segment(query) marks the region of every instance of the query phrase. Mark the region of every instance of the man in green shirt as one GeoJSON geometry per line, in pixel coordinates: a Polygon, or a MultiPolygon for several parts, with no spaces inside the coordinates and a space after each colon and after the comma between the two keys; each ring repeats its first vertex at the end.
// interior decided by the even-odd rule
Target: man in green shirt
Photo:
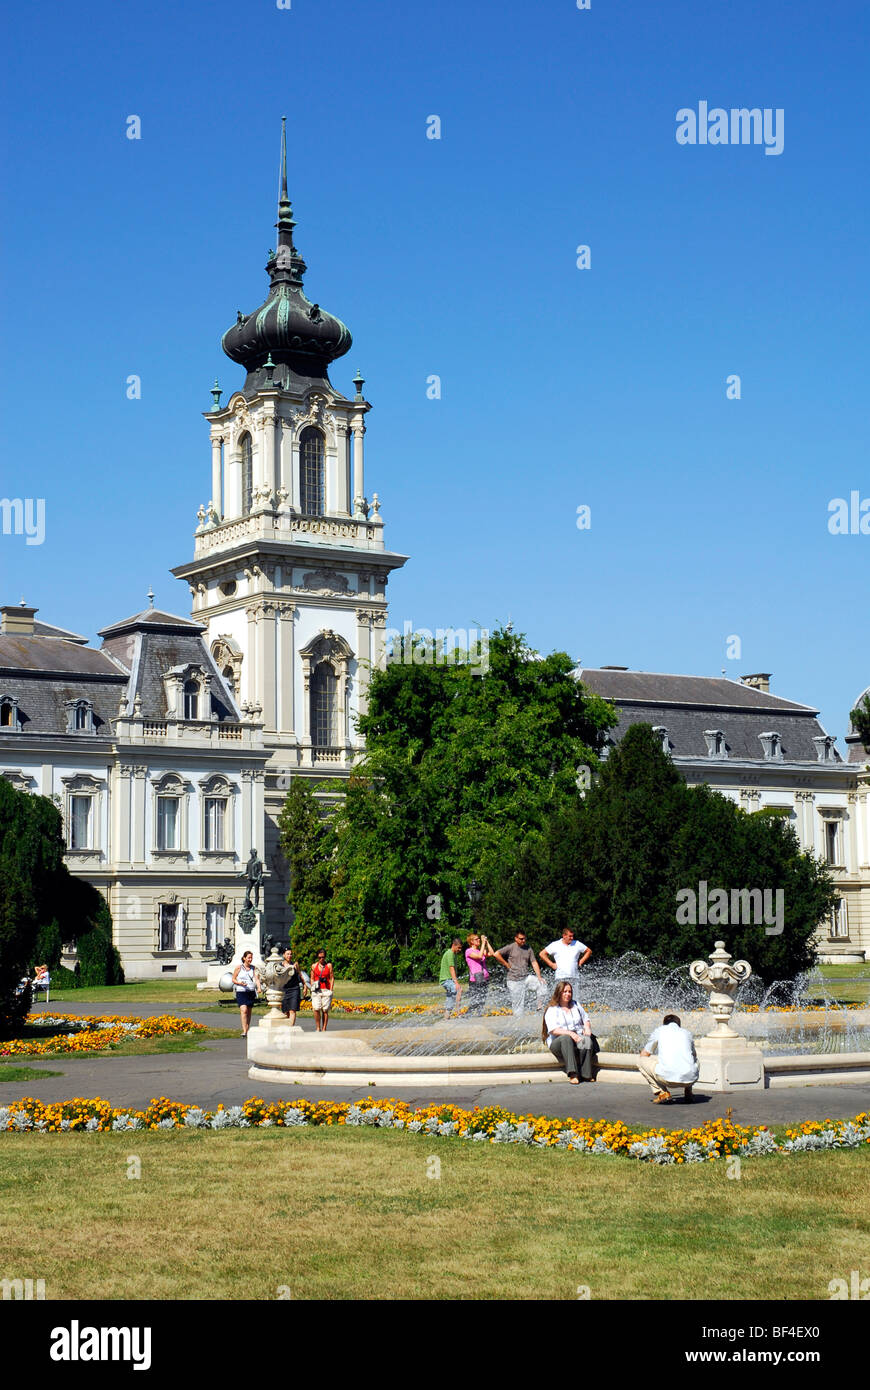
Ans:
{"type": "Polygon", "coordinates": [[[458,1013],[458,1008],[462,993],[462,988],[457,975],[457,964],[461,948],[461,941],[455,937],[450,947],[443,953],[440,964],[439,981],[445,992],[445,1018],[450,1018],[454,1010],[458,1013]]]}

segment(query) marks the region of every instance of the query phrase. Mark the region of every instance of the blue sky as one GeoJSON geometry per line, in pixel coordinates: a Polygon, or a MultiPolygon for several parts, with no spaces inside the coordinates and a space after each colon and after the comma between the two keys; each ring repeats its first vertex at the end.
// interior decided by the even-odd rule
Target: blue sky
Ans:
{"type": "Polygon", "coordinates": [[[866,125],[868,10],[861,4],[596,1],[584,12],[571,0],[400,3],[396,0],[215,0],[207,5],[91,3],[77,8],[52,0],[8,13],[2,118],[4,427],[0,495],[46,499],[45,544],[0,535],[1,601],[29,600],[44,619],[88,633],[143,606],[150,583],[161,606],[187,613],[188,592],[167,570],[191,557],[196,508],[209,497],[210,455],[204,411],[215,374],[228,394],[244,376],[219,350],[222,331],[265,298],[265,253],[273,241],[281,114],[288,115],[290,186],[309,295],[350,325],[355,345],[331,375],[345,394],[359,366],[369,401],[366,490],[380,492],[388,545],[412,557],[390,588],[392,626],[491,626],[510,617],[540,650],[566,649],[581,662],[703,674],[772,671],[774,692],[819,706],[828,729],[842,736],[853,699],[870,681],[864,614],[870,536],[829,534],[828,501],[869,491],[866,396],[868,172],[866,125]],[[676,112],[697,105],[784,109],[784,147],[677,145],[676,112]],[[740,374],[742,399],[726,400],[726,377],[740,374]],[[141,376],[142,400],[125,399],[129,374],[141,376]],[[429,375],[442,377],[442,400],[426,399],[429,375]],[[142,140],[125,138],[129,114],[141,118],[142,140]],[[591,246],[591,269],[576,268],[577,245],[591,246]],[[441,116],[442,139],[426,139],[428,116],[441,116]],[[592,507],[589,531],[575,525],[581,504],[592,507]],[[741,659],[726,658],[729,636],[741,637],[741,659]]]}

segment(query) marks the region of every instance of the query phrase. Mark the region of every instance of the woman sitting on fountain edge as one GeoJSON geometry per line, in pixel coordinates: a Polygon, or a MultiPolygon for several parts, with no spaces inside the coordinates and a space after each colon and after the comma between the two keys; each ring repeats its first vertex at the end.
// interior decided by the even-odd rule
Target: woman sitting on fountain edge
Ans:
{"type": "Polygon", "coordinates": [[[572,985],[566,981],[558,981],[549,1005],[545,1011],[542,1027],[542,1038],[565,1070],[571,1084],[579,1084],[580,1080],[593,1081],[593,1050],[591,1021],[582,1006],[574,1002],[572,985]]]}

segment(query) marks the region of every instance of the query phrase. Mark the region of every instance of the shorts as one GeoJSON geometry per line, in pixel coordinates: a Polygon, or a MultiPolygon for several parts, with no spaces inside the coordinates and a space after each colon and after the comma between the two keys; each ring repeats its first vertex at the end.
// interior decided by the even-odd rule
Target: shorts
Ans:
{"type": "Polygon", "coordinates": [[[253,990],[236,990],[236,1001],[239,1006],[253,1006],[257,1001],[257,993],[253,990]]]}
{"type": "Polygon", "coordinates": [[[325,1012],[329,1010],[333,996],[333,992],[328,990],[322,990],[312,989],[311,996],[312,1009],[316,1011],[322,1010],[325,1012]]]}

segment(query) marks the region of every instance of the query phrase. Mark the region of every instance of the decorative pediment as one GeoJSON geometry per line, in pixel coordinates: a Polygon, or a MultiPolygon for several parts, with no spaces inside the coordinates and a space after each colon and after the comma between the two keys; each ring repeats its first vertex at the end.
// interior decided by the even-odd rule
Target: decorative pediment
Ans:
{"type": "Polygon", "coordinates": [[[61,781],[68,792],[75,793],[94,793],[100,791],[105,785],[105,780],[101,780],[85,773],[79,773],[74,775],[62,776],[61,781]]]}
{"type": "Polygon", "coordinates": [[[350,591],[349,580],[335,569],[321,568],[303,574],[302,581],[298,587],[306,591],[334,595],[347,595],[350,591]]]}
{"type": "Polygon", "coordinates": [[[184,795],[188,788],[186,783],[179,774],[172,772],[166,772],[158,779],[153,782],[154,791],[159,795],[180,796],[184,795]]]}
{"type": "Polygon", "coordinates": [[[16,790],[31,793],[35,785],[35,778],[19,769],[5,769],[0,771],[0,775],[12,785],[16,790]]]}
{"type": "Polygon", "coordinates": [[[213,797],[229,796],[234,794],[237,790],[236,786],[220,773],[214,773],[200,780],[199,786],[203,795],[213,797]]]}

